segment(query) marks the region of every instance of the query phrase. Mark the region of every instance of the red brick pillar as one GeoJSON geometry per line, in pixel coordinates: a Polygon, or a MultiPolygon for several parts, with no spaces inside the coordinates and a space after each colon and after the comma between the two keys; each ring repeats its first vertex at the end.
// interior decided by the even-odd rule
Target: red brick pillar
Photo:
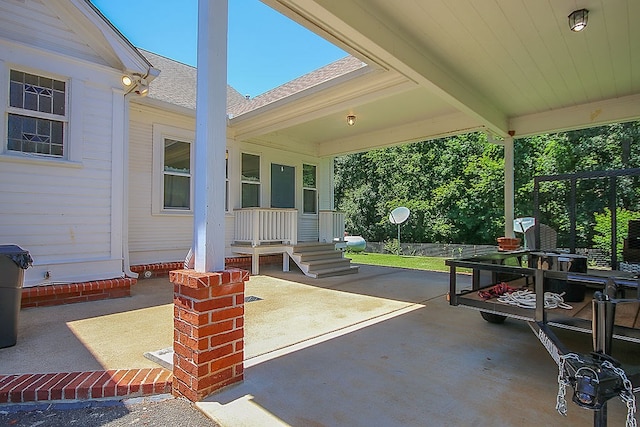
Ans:
{"type": "Polygon", "coordinates": [[[184,397],[195,402],[228,385],[243,380],[244,339],[244,285],[249,276],[247,271],[230,269],[221,272],[199,273],[192,270],[179,270],[170,272],[170,280],[174,285],[174,342],[173,395],[184,397]]]}

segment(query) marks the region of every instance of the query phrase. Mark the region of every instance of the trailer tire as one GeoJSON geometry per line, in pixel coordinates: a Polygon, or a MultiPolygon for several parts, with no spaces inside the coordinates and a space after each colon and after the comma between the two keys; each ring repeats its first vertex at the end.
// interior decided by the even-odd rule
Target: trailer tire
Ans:
{"type": "Polygon", "coordinates": [[[497,324],[501,324],[505,322],[506,316],[496,314],[483,311],[480,312],[480,313],[483,319],[488,322],[490,323],[497,324]]]}

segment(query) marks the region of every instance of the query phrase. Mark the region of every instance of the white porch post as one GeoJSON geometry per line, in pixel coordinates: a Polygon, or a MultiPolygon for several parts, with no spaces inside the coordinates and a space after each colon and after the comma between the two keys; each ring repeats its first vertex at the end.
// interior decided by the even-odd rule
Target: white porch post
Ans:
{"type": "Polygon", "coordinates": [[[196,104],[195,180],[194,191],[194,251],[195,271],[200,272],[222,271],[225,266],[225,241],[224,236],[226,117],[227,55],[228,0],[198,0],[197,99],[196,104]]]}
{"type": "Polygon", "coordinates": [[[514,234],[513,222],[514,218],[514,142],[513,137],[507,137],[504,141],[504,207],[505,221],[504,236],[513,238],[514,234]]]}
{"type": "Polygon", "coordinates": [[[318,170],[320,174],[318,181],[320,183],[319,210],[335,210],[334,195],[335,191],[334,172],[334,157],[327,157],[320,160],[320,166],[318,170]]]}

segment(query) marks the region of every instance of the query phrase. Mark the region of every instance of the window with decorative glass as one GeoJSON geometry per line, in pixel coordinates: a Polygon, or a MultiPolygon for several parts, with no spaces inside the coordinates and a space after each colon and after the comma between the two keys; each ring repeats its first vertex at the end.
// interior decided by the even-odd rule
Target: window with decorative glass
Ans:
{"type": "Polygon", "coordinates": [[[242,193],[241,197],[242,201],[241,208],[254,207],[260,207],[260,156],[246,153],[242,153],[242,163],[241,167],[242,171],[241,181],[242,187],[242,193]]]}
{"type": "Polygon", "coordinates": [[[66,82],[46,77],[11,69],[10,76],[8,119],[7,150],[16,152],[37,154],[46,156],[61,157],[65,155],[64,143],[66,122],[68,122],[66,105],[67,103],[66,82]]]}
{"type": "Polygon", "coordinates": [[[316,166],[313,165],[303,164],[303,214],[318,214],[317,187],[316,166]]]}
{"type": "Polygon", "coordinates": [[[173,210],[191,210],[191,143],[167,138],[165,138],[164,143],[163,196],[163,205],[164,209],[173,210]]]}

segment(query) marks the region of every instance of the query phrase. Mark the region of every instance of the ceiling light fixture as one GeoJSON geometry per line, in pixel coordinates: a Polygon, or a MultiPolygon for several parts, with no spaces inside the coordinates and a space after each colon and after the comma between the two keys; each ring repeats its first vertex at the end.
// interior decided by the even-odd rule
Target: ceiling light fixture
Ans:
{"type": "Polygon", "coordinates": [[[581,9],[572,12],[568,17],[569,21],[569,26],[571,31],[578,32],[582,31],[587,25],[588,19],[588,9],[581,9]]]}
{"type": "Polygon", "coordinates": [[[346,117],[347,123],[349,126],[353,126],[355,124],[356,120],[356,116],[354,115],[349,115],[346,117]]]}

